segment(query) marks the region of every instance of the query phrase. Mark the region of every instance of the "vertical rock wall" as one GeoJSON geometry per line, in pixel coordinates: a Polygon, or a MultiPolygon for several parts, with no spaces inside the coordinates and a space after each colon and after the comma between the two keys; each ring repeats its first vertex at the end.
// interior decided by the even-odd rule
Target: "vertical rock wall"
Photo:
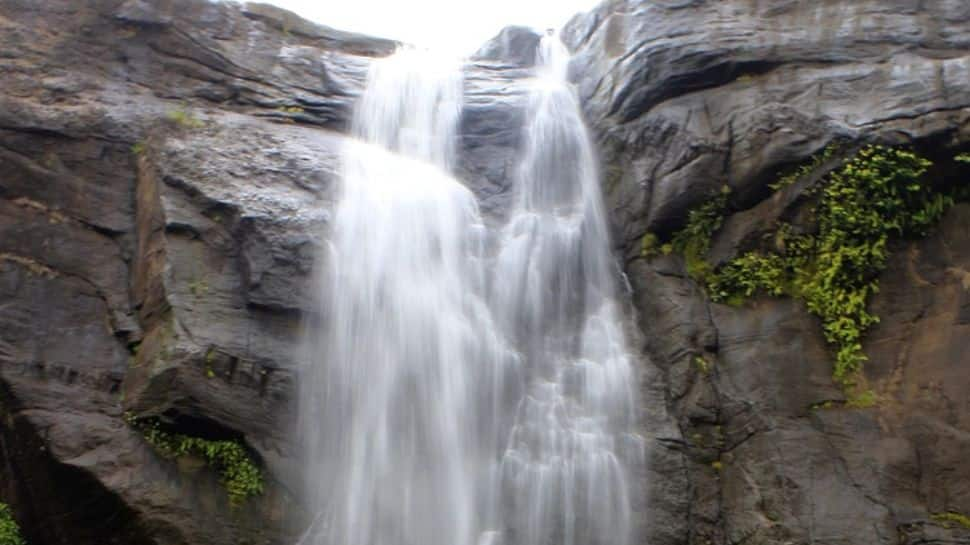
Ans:
{"type": "MultiPolygon", "coordinates": [[[[832,544],[959,543],[969,534],[960,524],[938,524],[940,513],[969,513],[970,474],[957,453],[969,452],[966,391],[970,383],[967,360],[967,205],[955,206],[926,240],[897,242],[871,309],[883,321],[867,334],[865,377],[880,401],[871,409],[840,408],[845,393],[831,380],[833,356],[821,334],[821,324],[797,300],[760,297],[740,308],[711,303],[678,256],[641,257],[641,240],[647,232],[665,238],[685,224],[689,210],[712,198],[726,185],[731,191],[724,227],[713,237],[710,260],[728,259],[805,200],[801,194],[836,161],[776,196],[768,184],[835,141],[849,149],[868,142],[913,146],[942,164],[970,142],[970,5],[946,0],[926,2],[793,2],[779,1],[609,2],[569,23],[567,38],[578,53],[573,72],[599,139],[618,252],[624,257],[644,339],[645,434],[654,438],[651,504],[642,515],[648,543],[823,543],[832,544]]],[[[952,187],[970,183],[966,169],[956,175],[931,171],[952,187]]]]}

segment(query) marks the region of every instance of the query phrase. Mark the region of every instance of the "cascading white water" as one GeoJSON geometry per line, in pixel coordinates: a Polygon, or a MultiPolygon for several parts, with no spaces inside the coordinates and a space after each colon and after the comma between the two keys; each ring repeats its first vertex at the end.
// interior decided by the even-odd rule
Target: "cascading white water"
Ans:
{"type": "Polygon", "coordinates": [[[346,146],[341,194],[319,276],[319,313],[306,324],[306,366],[301,378],[299,433],[305,444],[307,500],[315,516],[300,545],[627,545],[631,539],[631,493],[626,479],[640,447],[634,431],[634,379],[614,295],[614,273],[599,193],[595,160],[575,96],[565,78],[566,53],[557,38],[542,40],[542,65],[530,103],[530,117],[511,219],[491,245],[473,194],[450,175],[461,96],[459,67],[408,48],[374,64],[355,117],[354,132],[362,141],[346,146]]]}
{"type": "Polygon", "coordinates": [[[513,339],[525,362],[523,395],[517,409],[502,464],[506,524],[516,545],[626,545],[632,538],[630,468],[640,459],[641,442],[635,432],[634,376],[615,293],[616,268],[611,257],[594,153],[576,96],[566,79],[569,55],[556,36],[546,36],[540,44],[539,73],[532,91],[524,151],[516,187],[517,196],[510,220],[503,233],[495,271],[493,307],[504,336],[513,339]]]}
{"type": "Polygon", "coordinates": [[[485,230],[473,194],[447,173],[452,157],[462,88],[458,67],[419,51],[405,49],[374,63],[356,115],[354,133],[364,140],[345,149],[342,193],[333,223],[333,231],[320,280],[320,323],[307,327],[309,364],[302,381],[300,432],[307,444],[307,484],[316,519],[302,541],[322,545],[473,545],[479,533],[490,464],[497,449],[498,434],[492,414],[498,411],[503,371],[511,354],[498,338],[483,297],[486,279],[482,259],[485,230]]]}

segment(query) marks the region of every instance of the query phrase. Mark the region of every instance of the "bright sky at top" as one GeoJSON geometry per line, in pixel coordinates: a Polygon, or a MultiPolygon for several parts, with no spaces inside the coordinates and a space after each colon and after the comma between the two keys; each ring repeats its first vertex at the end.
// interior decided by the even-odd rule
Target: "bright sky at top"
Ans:
{"type": "Polygon", "coordinates": [[[541,29],[561,27],[575,13],[592,9],[598,2],[594,0],[263,0],[290,10],[309,20],[338,29],[357,32],[445,50],[458,55],[469,54],[507,25],[523,25],[541,29]]]}

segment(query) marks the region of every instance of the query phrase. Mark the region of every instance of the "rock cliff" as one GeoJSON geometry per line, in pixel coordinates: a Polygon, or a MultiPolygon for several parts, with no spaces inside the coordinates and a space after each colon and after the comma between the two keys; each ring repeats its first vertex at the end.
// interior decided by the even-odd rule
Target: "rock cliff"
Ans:
{"type": "MultiPolygon", "coordinates": [[[[8,0],[0,6],[0,499],[11,505],[31,544],[291,543],[301,518],[297,452],[291,434],[296,345],[314,256],[327,227],[349,114],[372,59],[390,53],[397,44],[315,25],[268,5],[147,0],[8,0]],[[128,420],[157,419],[169,433],[243,444],[264,474],[264,493],[232,506],[217,471],[200,456],[164,458],[128,420]]],[[[965,368],[970,310],[970,206],[954,205],[927,238],[896,241],[871,308],[883,320],[865,336],[865,377],[880,401],[867,409],[844,407],[845,393],[831,378],[832,356],[817,319],[792,298],[757,297],[742,307],[713,304],[677,254],[648,258],[641,254],[643,235],[668,236],[683,226],[690,211],[725,185],[732,189],[726,220],[713,239],[711,253],[727,260],[790,210],[807,181],[793,184],[788,201],[768,188],[780,172],[804,162],[831,143],[912,145],[943,166],[931,172],[952,188],[970,175],[950,158],[970,145],[970,6],[961,0],[818,2],[728,0],[636,1],[610,1],[572,21],[563,34],[576,55],[572,71],[601,151],[606,198],[642,341],[644,434],[651,439],[650,502],[640,508],[645,544],[756,543],[964,543],[970,535],[950,514],[970,514],[970,470],[961,462],[970,448],[970,375],[965,368]]],[[[523,80],[529,76],[535,37],[510,28],[466,64],[459,176],[477,193],[488,216],[500,219],[506,207],[522,121],[523,80]]]]}
{"type": "MultiPolygon", "coordinates": [[[[911,146],[944,165],[970,141],[970,5],[947,1],[767,2],[608,2],[569,23],[565,36],[576,53],[574,75],[599,142],[605,174],[604,189],[644,335],[646,434],[654,439],[649,504],[643,519],[648,543],[963,543],[968,528],[946,522],[946,513],[970,513],[970,474],[960,458],[968,449],[966,350],[967,330],[967,204],[952,208],[927,239],[896,241],[870,308],[882,321],[865,336],[865,378],[879,400],[872,408],[847,408],[843,390],[831,380],[833,356],[822,335],[821,323],[801,303],[785,297],[757,297],[740,308],[712,303],[679,255],[643,257],[643,236],[667,236],[685,224],[689,212],[726,188],[731,189],[724,226],[713,235],[709,260],[725,260],[797,207],[791,204],[834,165],[821,164],[792,187],[775,194],[768,184],[836,141],[845,148],[866,143],[911,146]]],[[[966,186],[970,171],[931,171],[938,182],[966,186]]]]}

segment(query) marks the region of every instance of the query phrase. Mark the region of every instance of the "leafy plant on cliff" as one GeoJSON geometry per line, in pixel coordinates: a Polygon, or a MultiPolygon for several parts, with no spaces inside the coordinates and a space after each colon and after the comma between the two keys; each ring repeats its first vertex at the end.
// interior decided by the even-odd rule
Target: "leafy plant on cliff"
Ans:
{"type": "Polygon", "coordinates": [[[190,292],[194,297],[198,298],[202,297],[207,294],[209,290],[209,286],[205,279],[196,279],[191,282],[187,286],[190,292]]]}
{"type": "Polygon", "coordinates": [[[725,302],[737,307],[747,298],[760,291],[777,296],[789,293],[791,284],[787,281],[790,265],[783,257],[773,253],[750,252],[734,260],[718,270],[716,274],[708,279],[707,285],[711,298],[718,302],[725,302]]]}
{"type": "Polygon", "coordinates": [[[878,291],[877,275],[886,267],[888,241],[891,235],[922,235],[942,214],[952,200],[919,182],[931,162],[908,151],[869,146],[831,175],[822,189],[820,201],[814,210],[819,232],[792,240],[782,252],[764,256],[750,252],[727,264],[708,284],[714,301],[762,291],[775,295],[786,293],[804,300],[809,310],[822,319],[825,338],[835,351],[834,378],[848,384],[866,359],[861,342],[864,332],[879,319],[866,309],[870,296],[878,291]]]}
{"type": "Polygon", "coordinates": [[[688,221],[685,228],[673,235],[670,243],[673,250],[684,256],[688,274],[693,278],[701,280],[707,276],[711,269],[706,257],[713,234],[721,227],[728,197],[731,191],[729,187],[725,185],[721,189],[717,196],[688,213],[688,221]]]}
{"type": "Polygon", "coordinates": [[[0,545],[26,545],[21,535],[19,526],[14,519],[12,511],[8,505],[4,503],[0,503],[0,545]]]}
{"type": "Polygon", "coordinates": [[[931,519],[939,524],[947,528],[950,528],[954,526],[959,526],[970,530],[970,517],[956,512],[945,512],[943,513],[936,513],[931,515],[931,519]]]}
{"type": "MultiPolygon", "coordinates": [[[[691,212],[687,227],[674,236],[674,240],[690,240],[675,245],[676,251],[683,252],[689,275],[706,286],[712,301],[739,304],[756,293],[793,296],[804,301],[809,310],[822,319],[824,336],[835,352],[834,379],[847,387],[855,385],[855,378],[866,358],[862,346],[862,335],[879,319],[867,311],[867,302],[878,289],[878,274],[885,269],[890,236],[924,235],[954,200],[922,182],[921,178],[931,163],[909,151],[869,145],[829,176],[819,192],[819,200],[813,211],[818,228],[816,233],[795,234],[791,225],[782,224],[775,234],[775,249],[747,252],[713,271],[704,259],[713,233],[722,221],[713,217],[712,210],[723,210],[723,205],[716,201],[691,212]]],[[[859,394],[858,406],[868,406],[876,401],[873,393],[866,391],[859,394]]]]}
{"type": "Polygon", "coordinates": [[[659,239],[655,233],[647,232],[641,239],[641,251],[640,253],[641,257],[648,258],[655,256],[660,252],[660,248],[659,239]]]}
{"type": "Polygon", "coordinates": [[[219,471],[222,483],[227,491],[231,505],[235,506],[240,504],[248,498],[263,493],[264,483],[262,473],[242,444],[234,440],[210,440],[169,432],[162,429],[156,419],[139,420],[130,414],[125,414],[126,421],[141,432],[143,436],[164,458],[176,458],[190,454],[202,457],[210,466],[219,471]]]}
{"type": "Polygon", "coordinates": [[[166,115],[166,119],[179,127],[187,129],[198,129],[205,126],[205,122],[194,116],[191,112],[184,108],[181,108],[169,111],[166,115]]]}

